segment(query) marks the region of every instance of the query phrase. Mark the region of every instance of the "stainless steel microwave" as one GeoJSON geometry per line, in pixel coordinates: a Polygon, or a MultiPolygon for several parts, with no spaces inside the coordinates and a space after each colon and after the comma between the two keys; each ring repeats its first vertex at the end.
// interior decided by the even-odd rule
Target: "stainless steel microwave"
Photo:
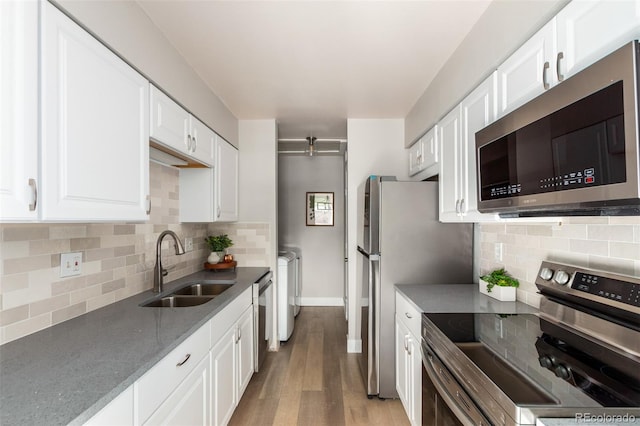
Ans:
{"type": "Polygon", "coordinates": [[[565,215],[640,215],[639,152],[638,144],[639,44],[636,40],[626,45],[476,133],[478,211],[498,213],[503,217],[565,215]]]}

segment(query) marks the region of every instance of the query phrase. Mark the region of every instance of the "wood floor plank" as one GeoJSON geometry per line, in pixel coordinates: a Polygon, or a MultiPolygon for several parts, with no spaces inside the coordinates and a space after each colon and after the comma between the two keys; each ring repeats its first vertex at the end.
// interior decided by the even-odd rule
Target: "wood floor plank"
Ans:
{"type": "Polygon", "coordinates": [[[367,399],[364,383],[359,369],[358,354],[346,353],[346,340],[347,326],[342,307],[303,307],[296,320],[294,331],[289,341],[281,343],[280,352],[267,354],[262,370],[254,375],[230,422],[232,426],[274,425],[279,426],[309,426],[370,425],[403,426],[410,425],[400,401],[396,399],[387,400],[367,399]]]}

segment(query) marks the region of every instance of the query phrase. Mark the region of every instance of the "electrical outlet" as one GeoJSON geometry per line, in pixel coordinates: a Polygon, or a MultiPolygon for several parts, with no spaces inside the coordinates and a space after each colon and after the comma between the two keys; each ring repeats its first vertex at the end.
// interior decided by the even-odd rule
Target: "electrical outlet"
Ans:
{"type": "Polygon", "coordinates": [[[494,247],[494,255],[495,261],[501,262],[503,259],[503,243],[496,243],[494,247]]]}
{"type": "Polygon", "coordinates": [[[60,277],[66,277],[80,275],[82,267],[82,252],[77,252],[73,253],[61,253],[60,272],[60,277]]]}
{"type": "Polygon", "coordinates": [[[185,251],[188,252],[193,251],[193,238],[191,237],[186,237],[185,240],[185,251]]]}

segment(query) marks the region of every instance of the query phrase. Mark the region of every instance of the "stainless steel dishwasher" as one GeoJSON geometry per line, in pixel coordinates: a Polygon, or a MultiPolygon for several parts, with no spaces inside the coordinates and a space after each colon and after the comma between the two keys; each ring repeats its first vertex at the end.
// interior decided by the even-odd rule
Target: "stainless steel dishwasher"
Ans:
{"type": "Polygon", "coordinates": [[[253,285],[254,332],[254,368],[255,372],[259,371],[266,355],[271,335],[271,324],[273,312],[272,309],[273,304],[272,289],[272,278],[273,274],[270,270],[257,280],[253,285]]]}

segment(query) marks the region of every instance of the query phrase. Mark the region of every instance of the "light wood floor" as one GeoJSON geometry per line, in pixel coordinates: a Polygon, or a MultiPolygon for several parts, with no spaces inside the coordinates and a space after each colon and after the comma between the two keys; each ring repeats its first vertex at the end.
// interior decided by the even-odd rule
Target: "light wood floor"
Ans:
{"type": "Polygon", "coordinates": [[[359,371],[357,354],[347,354],[346,349],[346,323],[342,307],[303,307],[297,317],[293,334],[289,341],[282,344],[279,352],[269,352],[260,371],[254,375],[230,422],[231,426],[242,425],[382,425],[389,426],[410,424],[399,399],[389,400],[367,399],[363,380],[359,371]]]}

